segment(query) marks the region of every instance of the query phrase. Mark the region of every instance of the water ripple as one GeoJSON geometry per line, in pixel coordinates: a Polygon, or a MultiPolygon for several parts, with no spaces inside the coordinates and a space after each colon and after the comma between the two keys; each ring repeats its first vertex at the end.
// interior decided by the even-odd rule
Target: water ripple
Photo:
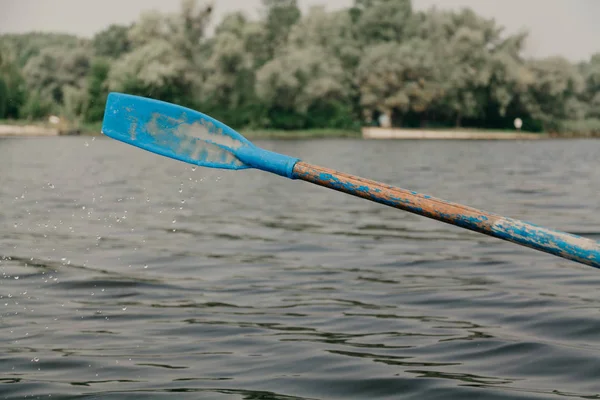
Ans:
{"type": "MultiPolygon", "coordinates": [[[[0,392],[3,398],[130,398],[315,400],[320,399],[499,399],[600,398],[600,343],[597,333],[600,329],[600,276],[596,270],[478,234],[314,186],[286,180],[257,171],[237,172],[197,169],[100,138],[84,147],[85,138],[67,137],[48,140],[0,140],[0,224],[0,392]],[[13,154],[31,154],[36,163],[13,154]]],[[[321,164],[487,210],[598,239],[600,172],[594,165],[599,149],[596,140],[529,143],[387,142],[351,140],[263,141],[262,146],[321,164]]]]}

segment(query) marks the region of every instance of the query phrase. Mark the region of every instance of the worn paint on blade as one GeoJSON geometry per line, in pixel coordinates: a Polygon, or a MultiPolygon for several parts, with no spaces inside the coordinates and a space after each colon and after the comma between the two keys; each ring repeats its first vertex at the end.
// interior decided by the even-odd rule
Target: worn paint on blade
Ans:
{"type": "Polygon", "coordinates": [[[243,167],[244,165],[235,155],[233,151],[242,147],[244,143],[224,133],[209,122],[201,120],[189,124],[185,115],[178,119],[165,116],[159,113],[154,113],[149,121],[145,126],[145,130],[153,137],[155,142],[162,147],[170,148],[175,153],[186,156],[200,164],[228,165],[232,167],[243,167]]]}
{"type": "Polygon", "coordinates": [[[217,129],[209,123],[207,124],[203,121],[199,121],[191,124],[185,123],[180,124],[177,129],[177,133],[183,136],[196,138],[208,142],[220,145],[234,150],[240,148],[243,144],[242,142],[234,138],[223,133],[221,128],[217,129]]]}

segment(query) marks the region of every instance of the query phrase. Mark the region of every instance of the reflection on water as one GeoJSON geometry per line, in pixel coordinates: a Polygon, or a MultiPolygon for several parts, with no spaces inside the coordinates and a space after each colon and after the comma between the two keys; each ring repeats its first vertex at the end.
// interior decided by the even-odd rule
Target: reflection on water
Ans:
{"type": "MultiPolygon", "coordinates": [[[[320,399],[465,399],[600,398],[599,270],[315,186],[259,172],[197,169],[107,139],[69,138],[0,140],[0,393],[2,398],[101,398],[320,399]]],[[[366,142],[355,140],[260,142],[261,146],[328,166],[516,218],[600,239],[600,174],[595,164],[600,146],[596,141],[500,142],[366,142]]]]}

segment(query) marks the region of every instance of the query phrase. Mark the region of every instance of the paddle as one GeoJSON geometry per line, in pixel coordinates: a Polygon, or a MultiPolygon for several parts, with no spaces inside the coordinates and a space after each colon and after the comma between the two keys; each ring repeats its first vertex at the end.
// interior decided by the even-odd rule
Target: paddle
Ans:
{"type": "Polygon", "coordinates": [[[107,99],[102,131],[107,136],[158,154],[192,164],[206,167],[237,170],[253,168],[269,172],[293,179],[298,179],[461,227],[555,255],[567,259],[600,268],[600,243],[586,238],[537,226],[526,222],[504,217],[418,193],[306,163],[294,158],[257,147],[240,134],[224,124],[206,115],[188,108],[147,98],[112,92],[107,99]]]}

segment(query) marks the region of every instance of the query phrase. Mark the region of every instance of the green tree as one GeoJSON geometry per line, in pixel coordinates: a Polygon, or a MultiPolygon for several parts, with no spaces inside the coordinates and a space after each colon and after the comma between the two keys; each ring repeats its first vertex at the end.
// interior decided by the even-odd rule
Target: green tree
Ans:
{"type": "Polygon", "coordinates": [[[440,71],[436,59],[427,42],[420,39],[415,39],[401,44],[395,42],[383,43],[367,49],[357,72],[360,86],[361,104],[368,120],[372,117],[383,113],[390,122],[401,123],[402,117],[410,112],[418,114],[423,118],[427,118],[427,110],[443,95],[443,89],[440,83],[440,71]]]}
{"type": "Polygon", "coordinates": [[[254,88],[256,77],[256,69],[263,54],[261,50],[261,39],[265,37],[264,25],[249,21],[242,13],[232,13],[225,17],[221,24],[217,26],[215,35],[210,42],[206,59],[200,64],[203,78],[199,95],[203,108],[216,117],[226,120],[231,126],[240,127],[255,125],[260,125],[263,114],[262,105],[256,96],[254,88]]]}
{"type": "Polygon", "coordinates": [[[32,120],[42,119],[48,116],[56,107],[47,97],[40,94],[39,92],[31,91],[28,95],[25,103],[20,110],[20,117],[25,118],[32,120]]]}
{"type": "Polygon", "coordinates": [[[44,97],[46,97],[60,105],[64,104],[65,94],[66,87],[71,87],[75,89],[84,89],[91,62],[91,52],[89,48],[83,47],[72,49],[58,47],[44,49],[36,56],[33,57],[28,61],[23,70],[25,79],[30,90],[39,92],[44,97]]]}
{"type": "Polygon", "coordinates": [[[5,82],[3,78],[3,77],[0,76],[0,119],[5,118],[7,113],[6,112],[7,106],[9,99],[8,86],[5,82]]]}
{"type": "Polygon", "coordinates": [[[367,46],[390,42],[401,42],[413,36],[415,26],[413,19],[412,3],[411,0],[355,0],[354,7],[349,11],[352,17],[357,38],[362,45],[367,46]]]}
{"type": "Polygon", "coordinates": [[[577,102],[577,97],[582,93],[584,86],[584,81],[581,74],[574,65],[564,58],[560,57],[550,57],[545,59],[529,60],[528,65],[533,77],[528,90],[524,97],[524,104],[530,115],[541,122],[546,131],[557,131],[561,129],[562,122],[574,116],[579,117],[581,104],[577,102]]]}
{"type": "MultiPolygon", "coordinates": [[[[355,37],[350,13],[346,10],[327,12],[323,6],[313,6],[306,15],[293,26],[289,34],[287,43],[280,51],[282,56],[298,52],[305,52],[309,54],[319,54],[322,59],[328,60],[337,67],[334,72],[338,74],[337,68],[341,68],[341,72],[337,78],[340,86],[339,92],[341,97],[329,96],[321,98],[315,97],[308,113],[306,123],[311,126],[343,128],[356,126],[360,117],[359,92],[356,77],[356,69],[360,61],[362,51],[355,37]]],[[[315,74],[315,78],[321,77],[315,74]]]]}
{"type": "Polygon", "coordinates": [[[97,33],[94,37],[92,43],[94,50],[96,56],[117,59],[124,54],[131,50],[131,43],[128,36],[131,27],[117,24],[112,24],[107,28],[97,33]]]}
{"type": "Polygon", "coordinates": [[[102,120],[105,106],[108,95],[108,84],[107,80],[110,69],[110,64],[106,59],[100,58],[96,58],[92,63],[90,73],[88,77],[87,95],[88,103],[85,117],[87,121],[93,122],[102,120]]]}
{"type": "Polygon", "coordinates": [[[0,46],[0,118],[10,118],[15,119],[20,117],[20,110],[26,100],[25,86],[21,72],[16,63],[13,51],[7,46],[0,46]]]}
{"type": "Polygon", "coordinates": [[[294,129],[310,127],[310,111],[338,102],[343,103],[347,96],[347,90],[343,83],[344,77],[344,71],[339,60],[333,57],[323,57],[324,53],[321,47],[316,46],[283,53],[267,63],[258,71],[256,89],[258,96],[267,106],[269,110],[269,119],[275,128],[294,129]]]}
{"type": "Polygon", "coordinates": [[[586,115],[589,118],[596,118],[600,119],[600,53],[596,53],[591,57],[589,62],[584,63],[582,67],[582,72],[585,82],[585,87],[582,100],[588,104],[588,109],[586,115]]]}
{"type": "Polygon", "coordinates": [[[520,33],[506,37],[502,35],[502,29],[493,20],[480,17],[471,10],[466,9],[458,12],[433,9],[413,15],[417,22],[416,35],[429,43],[431,50],[436,57],[443,94],[430,108],[429,113],[433,113],[437,118],[460,127],[465,119],[484,125],[488,123],[497,124],[506,119],[508,110],[517,108],[518,96],[526,90],[530,75],[521,58],[521,53],[526,34],[520,33]]]}
{"type": "Polygon", "coordinates": [[[301,19],[301,12],[297,4],[297,0],[262,0],[263,10],[265,17],[264,21],[266,32],[266,39],[264,45],[266,49],[266,53],[267,59],[261,60],[261,65],[272,59],[280,48],[286,44],[288,36],[292,27],[301,19]]]}
{"type": "Polygon", "coordinates": [[[168,42],[162,39],[155,39],[132,51],[114,63],[109,73],[108,82],[110,90],[125,92],[137,95],[152,97],[160,100],[190,105],[197,85],[197,77],[194,72],[193,66],[168,42]]]}
{"type": "Polygon", "coordinates": [[[35,32],[20,34],[10,34],[0,35],[0,45],[8,50],[13,54],[14,61],[20,69],[33,57],[37,56],[43,49],[57,47],[71,49],[86,45],[88,41],[85,39],[79,38],[73,35],[35,32]]]}
{"type": "Polygon", "coordinates": [[[200,79],[200,65],[205,55],[202,50],[202,37],[212,11],[211,5],[198,9],[194,0],[184,0],[179,14],[164,14],[157,12],[145,12],[129,31],[128,37],[134,49],[115,62],[109,74],[108,83],[111,90],[123,91],[189,106],[193,106],[196,100],[200,79]]]}

